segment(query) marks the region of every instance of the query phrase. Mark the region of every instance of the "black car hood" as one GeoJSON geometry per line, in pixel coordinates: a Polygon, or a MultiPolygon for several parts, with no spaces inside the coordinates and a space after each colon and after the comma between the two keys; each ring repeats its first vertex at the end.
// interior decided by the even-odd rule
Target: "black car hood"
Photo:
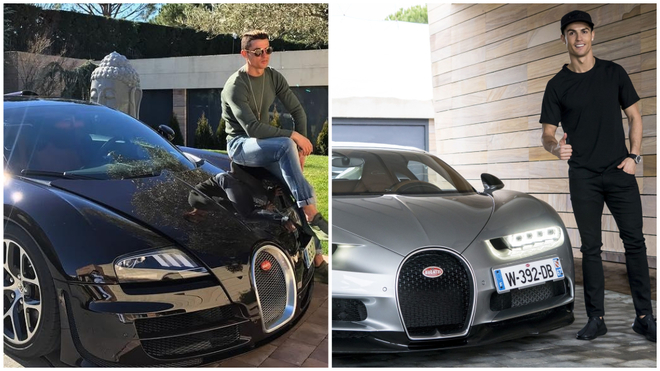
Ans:
{"type": "Polygon", "coordinates": [[[468,194],[470,195],[418,196],[388,195],[381,196],[361,197],[350,196],[333,198],[333,227],[338,227],[404,256],[417,248],[427,246],[441,246],[453,249],[460,253],[466,249],[487,223],[493,211],[493,199],[489,196],[481,194],[468,194]]]}
{"type": "Polygon", "coordinates": [[[199,258],[212,267],[222,266],[237,260],[244,260],[249,251],[246,247],[250,247],[254,242],[253,232],[245,222],[237,218],[233,209],[219,206],[212,209],[203,217],[191,218],[186,214],[193,210],[187,199],[196,184],[209,179],[210,174],[199,169],[174,174],[165,170],[160,176],[144,178],[121,180],[81,180],[59,179],[50,182],[52,186],[81,196],[118,213],[169,238],[181,246],[187,247],[199,258]]]}

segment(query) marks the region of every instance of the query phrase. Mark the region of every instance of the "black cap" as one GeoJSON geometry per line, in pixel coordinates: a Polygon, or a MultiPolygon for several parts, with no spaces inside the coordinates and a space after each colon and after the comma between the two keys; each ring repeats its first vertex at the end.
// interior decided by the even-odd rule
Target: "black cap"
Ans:
{"type": "Polygon", "coordinates": [[[568,13],[561,18],[561,29],[562,35],[566,27],[570,24],[574,22],[583,22],[588,23],[592,30],[594,25],[589,14],[583,11],[576,10],[568,13]]]}

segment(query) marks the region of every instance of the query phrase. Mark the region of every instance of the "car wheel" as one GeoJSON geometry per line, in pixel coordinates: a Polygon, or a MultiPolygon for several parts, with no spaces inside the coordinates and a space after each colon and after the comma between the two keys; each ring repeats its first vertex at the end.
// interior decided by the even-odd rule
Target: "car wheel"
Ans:
{"type": "Polygon", "coordinates": [[[46,264],[38,244],[28,233],[16,224],[10,222],[5,224],[4,241],[4,317],[4,349],[22,358],[29,358],[38,357],[52,352],[58,346],[60,326],[59,314],[55,290],[52,277],[46,264]]]}

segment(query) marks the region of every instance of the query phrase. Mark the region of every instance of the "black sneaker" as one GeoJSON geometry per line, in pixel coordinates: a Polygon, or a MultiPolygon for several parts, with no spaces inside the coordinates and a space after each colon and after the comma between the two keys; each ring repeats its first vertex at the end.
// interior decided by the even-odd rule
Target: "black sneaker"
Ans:
{"type": "Polygon", "coordinates": [[[588,322],[577,334],[576,338],[580,340],[592,340],[607,333],[607,329],[604,320],[598,317],[590,317],[588,322]]]}
{"type": "Polygon", "coordinates": [[[641,319],[637,315],[631,328],[637,333],[645,336],[649,341],[656,342],[656,319],[650,314],[641,319]]]}
{"type": "Polygon", "coordinates": [[[311,228],[319,239],[324,240],[328,240],[328,224],[327,222],[320,213],[317,213],[309,224],[311,228]]]}

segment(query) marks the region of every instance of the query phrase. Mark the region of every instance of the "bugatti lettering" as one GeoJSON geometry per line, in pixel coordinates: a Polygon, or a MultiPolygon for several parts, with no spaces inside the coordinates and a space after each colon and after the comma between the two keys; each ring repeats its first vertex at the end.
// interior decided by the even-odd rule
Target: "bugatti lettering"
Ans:
{"type": "Polygon", "coordinates": [[[437,267],[428,267],[423,270],[422,274],[426,277],[431,278],[435,278],[439,277],[443,274],[443,270],[441,268],[437,267]]]}

